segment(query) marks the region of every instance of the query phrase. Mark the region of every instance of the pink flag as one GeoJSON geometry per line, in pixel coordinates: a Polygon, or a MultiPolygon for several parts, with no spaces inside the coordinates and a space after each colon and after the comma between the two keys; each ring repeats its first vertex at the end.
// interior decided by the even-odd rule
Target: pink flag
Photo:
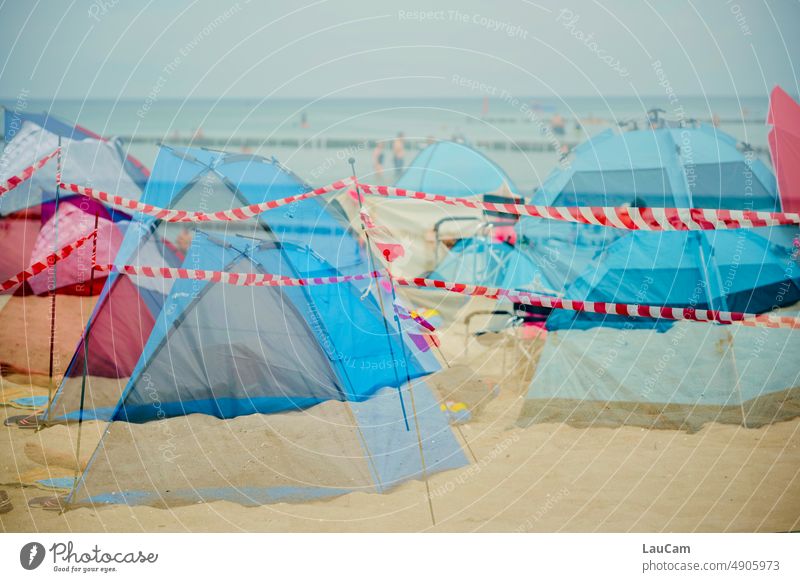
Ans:
{"type": "Polygon", "coordinates": [[[777,179],[782,208],[783,212],[800,212],[800,106],[780,87],[776,86],[772,91],[767,123],[773,126],[769,134],[769,143],[771,155],[777,179]]]}

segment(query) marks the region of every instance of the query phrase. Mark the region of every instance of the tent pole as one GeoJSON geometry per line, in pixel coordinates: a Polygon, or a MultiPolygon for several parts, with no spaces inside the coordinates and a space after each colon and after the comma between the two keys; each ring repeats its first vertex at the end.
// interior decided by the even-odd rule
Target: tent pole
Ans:
{"type": "MultiPolygon", "coordinates": [[[[391,291],[393,312],[393,316],[396,323],[401,352],[405,366],[406,378],[414,421],[421,464],[422,475],[426,490],[426,496],[432,525],[436,526],[436,522],[422,440],[420,427],[405,349],[401,326],[397,309],[397,299],[393,279],[389,270],[388,277],[391,291]]],[[[359,208],[363,210],[363,204],[355,170],[355,160],[351,157],[349,161],[351,168],[352,174],[355,179],[356,196],[359,204],[359,208]]],[[[368,252],[368,257],[373,261],[371,243],[367,229],[362,218],[362,229],[364,230],[368,252]]],[[[388,339],[389,334],[380,287],[377,292],[381,305],[381,310],[383,315],[388,339]]],[[[406,429],[409,428],[401,388],[399,391],[406,429]]],[[[397,378],[391,339],[389,343],[393,366],[397,378]]]]}
{"type": "Polygon", "coordinates": [[[421,435],[421,431],[414,396],[412,382],[410,377],[400,321],[396,308],[397,300],[392,276],[390,271],[388,278],[390,285],[392,296],[392,300],[394,311],[394,317],[396,324],[401,347],[402,354],[405,365],[407,385],[411,404],[412,414],[414,421],[421,464],[422,474],[426,489],[426,493],[432,525],[436,525],[435,516],[430,489],[428,474],[421,435]]]}
{"type": "MultiPolygon", "coordinates": [[[[85,399],[86,383],[88,372],[88,355],[89,345],[87,328],[84,333],[83,341],[84,357],[80,401],[76,450],[76,469],[73,486],[73,492],[77,489],[78,483],[82,470],[80,458],[82,434],[82,428],[85,405],[85,399]]],[[[96,266],[97,244],[99,221],[99,212],[96,212],[95,217],[92,244],[89,297],[93,296],[93,291],[96,266]]]]}
{"type": "MultiPolygon", "coordinates": [[[[381,291],[379,288],[377,294],[386,334],[392,362],[392,366],[398,386],[398,392],[406,431],[410,431],[410,427],[401,388],[399,387],[400,381],[395,364],[395,359],[394,352],[391,341],[389,328],[386,319],[386,313],[381,291]]],[[[362,220],[361,226],[365,236],[369,271],[372,272],[376,270],[376,264],[373,256],[371,242],[368,230],[362,220]]],[[[363,210],[363,204],[359,185],[356,178],[354,186],[356,190],[356,195],[359,206],[359,211],[363,210]]],[[[348,161],[351,167],[351,171],[354,178],[356,177],[355,166],[355,159],[351,157],[348,161]]],[[[400,340],[402,344],[402,334],[400,340]]]]}
{"type": "MultiPolygon", "coordinates": [[[[55,262],[52,268],[52,284],[49,290],[50,298],[50,323],[49,356],[48,389],[49,393],[48,402],[51,403],[54,395],[53,385],[54,371],[54,355],[56,312],[56,281],[57,267],[55,262]]],[[[61,135],[58,138],[58,148],[56,174],[55,199],[54,221],[55,251],[58,247],[58,216],[62,167],[61,145],[62,146],[61,135]]]]}

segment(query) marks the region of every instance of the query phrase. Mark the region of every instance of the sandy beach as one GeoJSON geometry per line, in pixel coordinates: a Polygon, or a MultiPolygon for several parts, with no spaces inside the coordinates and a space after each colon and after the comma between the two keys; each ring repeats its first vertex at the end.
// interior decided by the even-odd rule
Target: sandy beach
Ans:
{"type": "MultiPolygon", "coordinates": [[[[578,429],[562,424],[538,424],[522,429],[516,423],[532,370],[511,363],[518,354],[512,341],[472,341],[465,356],[463,326],[457,323],[444,337],[443,353],[452,365],[429,380],[441,399],[465,401],[473,411],[472,419],[457,431],[472,463],[464,467],[430,476],[428,484],[436,522],[432,524],[425,483],[411,480],[384,494],[356,492],[327,500],[246,507],[225,501],[168,508],[113,506],[75,509],[62,513],[27,506],[30,500],[52,494],[22,481],[75,475],[76,427],[56,426],[39,432],[3,427],[0,449],[0,480],[15,508],[0,517],[3,531],[87,532],[92,531],[385,531],[581,532],[676,531],[686,532],[789,531],[800,528],[800,418],[749,430],[740,426],[709,424],[694,434],[670,430],[647,430],[635,427],[578,429]],[[507,370],[502,370],[504,349],[507,370]]],[[[212,434],[223,422],[257,425],[257,416],[224,421],[196,414],[189,418],[195,435],[212,434]]],[[[88,421],[83,427],[80,461],[85,464],[106,424],[88,421]]],[[[296,416],[290,424],[293,434],[303,434],[303,416],[296,416]]],[[[333,415],[341,403],[325,403],[333,415]]],[[[21,412],[6,406],[4,417],[21,412]]],[[[20,386],[5,380],[4,389],[20,386]]],[[[235,424],[222,428],[235,431],[235,424]]]]}

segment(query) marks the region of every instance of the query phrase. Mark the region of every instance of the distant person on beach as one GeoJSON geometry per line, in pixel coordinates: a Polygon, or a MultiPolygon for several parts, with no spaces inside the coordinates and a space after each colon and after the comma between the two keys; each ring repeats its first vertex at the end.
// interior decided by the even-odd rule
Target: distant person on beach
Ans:
{"type": "Polygon", "coordinates": [[[398,175],[402,170],[404,166],[405,154],[404,134],[401,131],[397,136],[392,145],[393,157],[395,171],[398,175]]]}
{"type": "Polygon", "coordinates": [[[556,113],[551,120],[551,126],[552,130],[555,135],[561,136],[565,135],[565,123],[564,119],[560,114],[556,113]]]}
{"type": "Polygon", "coordinates": [[[378,180],[383,180],[384,160],[384,143],[381,141],[377,141],[374,149],[372,153],[372,157],[373,165],[374,172],[378,180]]]}
{"type": "Polygon", "coordinates": [[[308,128],[309,126],[307,113],[304,110],[301,114],[300,123],[300,127],[303,128],[308,128]]]}

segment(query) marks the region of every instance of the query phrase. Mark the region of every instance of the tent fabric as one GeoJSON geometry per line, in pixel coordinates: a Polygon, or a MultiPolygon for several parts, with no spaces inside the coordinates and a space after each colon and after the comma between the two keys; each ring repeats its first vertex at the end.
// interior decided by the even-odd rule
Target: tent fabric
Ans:
{"type": "Polygon", "coordinates": [[[81,290],[83,283],[88,291],[92,265],[92,255],[95,251],[97,264],[109,264],[114,260],[124,235],[124,227],[128,222],[115,222],[108,218],[108,213],[104,212],[99,216],[103,206],[87,204],[91,201],[73,200],[69,202],[61,202],[57,211],[45,222],[40,231],[30,257],[31,262],[43,260],[55,249],[61,247],[65,242],[76,240],[92,232],[95,227],[95,217],[91,211],[93,205],[97,214],[97,236],[95,241],[80,248],[65,260],[59,262],[55,269],[50,269],[28,280],[29,285],[33,292],[39,295],[45,294],[55,284],[56,288],[70,287],[81,290]]]}
{"type": "Polygon", "coordinates": [[[776,85],[771,94],[767,124],[772,125],[768,138],[773,165],[777,176],[779,192],[783,210],[787,212],[800,212],[800,105],[780,87],[776,85]]]}
{"type": "MultiPolygon", "coordinates": [[[[138,198],[142,187],[125,170],[125,158],[116,145],[110,142],[94,139],[74,140],[62,137],[62,180],[67,183],[75,183],[106,191],[123,193],[127,197],[138,198]]],[[[0,183],[57,148],[59,136],[31,122],[26,121],[5,148],[0,159],[0,183]]],[[[0,198],[0,216],[41,204],[56,198],[55,177],[58,160],[53,159],[36,172],[31,178],[0,198]]]]}
{"type": "MultiPolygon", "coordinates": [[[[99,262],[110,263],[115,257],[124,232],[131,218],[122,212],[112,210],[93,200],[80,196],[60,198],[58,205],[53,201],[19,211],[0,219],[0,280],[5,280],[26,268],[34,261],[45,257],[68,242],[90,233],[94,228],[95,215],[99,218],[100,234],[96,248],[99,262]],[[54,218],[57,205],[59,209],[57,224],[54,218]]],[[[92,245],[88,244],[78,250],[56,267],[29,279],[24,285],[6,291],[15,294],[43,294],[49,291],[49,286],[54,283],[56,292],[62,294],[99,294],[90,290],[89,286],[92,245]]],[[[97,274],[95,284],[106,278],[97,274]]]]}
{"type": "MultiPolygon", "coordinates": [[[[694,430],[710,421],[738,423],[753,427],[799,414],[796,369],[781,364],[791,359],[791,330],[763,330],[554,310],[547,320],[548,336],[520,417],[520,423],[565,422],[577,426],[637,426],[694,430]]],[[[569,299],[715,309],[758,313],[788,307],[800,299],[800,270],[792,243],[798,229],[786,227],[694,232],[626,232],[586,225],[546,226],[541,220],[523,218],[518,225],[523,253],[551,244],[568,256],[570,248],[582,250],[570,264],[571,276],[561,279],[563,295],[569,299]]],[[[774,179],[762,163],[737,150],[734,139],[707,126],[614,133],[610,130],[577,147],[569,169],[555,171],[534,196],[534,203],[558,205],[619,205],[781,210],[774,179]]]]}
{"type": "MultiPolygon", "coordinates": [[[[121,144],[115,140],[108,140],[86,128],[63,120],[47,112],[37,113],[5,109],[4,114],[4,141],[7,143],[12,141],[26,122],[34,124],[55,135],[74,141],[81,141],[89,139],[107,141],[121,151],[121,144]]],[[[124,155],[124,170],[138,186],[140,191],[144,189],[151,171],[132,155],[124,155]]]]}
{"type": "Polygon", "coordinates": [[[173,507],[187,504],[224,500],[250,506],[281,502],[302,502],[355,492],[382,493],[410,479],[417,479],[468,464],[429,386],[423,382],[414,385],[420,431],[419,440],[415,429],[406,430],[397,398],[411,399],[408,389],[383,389],[364,402],[329,401],[302,411],[248,415],[225,420],[198,414],[139,424],[114,422],[103,438],[69,503],[71,507],[119,504],[173,507]],[[422,443],[424,466],[418,449],[422,443]]]}
{"type": "MultiPolygon", "coordinates": [[[[169,416],[200,412],[226,418],[255,413],[267,413],[306,407],[329,399],[362,401],[383,386],[399,386],[409,378],[415,378],[433,371],[423,366],[385,321],[375,297],[362,298],[359,289],[349,284],[296,287],[240,287],[189,280],[177,280],[164,306],[113,418],[140,422],[154,418],[152,398],[158,398],[161,414],[169,416]]],[[[288,274],[306,277],[337,275],[337,271],[317,256],[310,269],[307,260],[311,252],[284,242],[259,242],[236,236],[218,240],[198,231],[187,257],[197,257],[199,269],[288,274]],[[297,272],[297,264],[303,264],[305,270],[297,272]]]]}
{"type": "Polygon", "coordinates": [[[796,330],[770,329],[767,335],[763,330],[741,326],[722,326],[682,321],[665,332],[631,327],[616,329],[601,327],[585,330],[560,330],[549,334],[518,421],[521,426],[564,421],[575,427],[630,425],[695,431],[708,422],[740,424],[751,428],[800,416],[800,373],[792,363],[800,357],[796,330]]]}
{"type": "MultiPolygon", "coordinates": [[[[9,214],[0,219],[0,280],[5,281],[26,268],[31,264],[30,258],[42,224],[41,207],[34,207],[9,214]]],[[[9,290],[1,294],[5,295],[12,294],[15,290],[9,290]]]]}
{"type": "MultiPolygon", "coordinates": [[[[567,286],[565,296],[575,300],[687,307],[751,313],[761,313],[788,306],[800,300],[800,266],[794,253],[793,238],[797,230],[791,227],[787,229],[745,229],[733,231],[648,233],[638,231],[621,238],[593,260],[580,276],[567,286]]],[[[547,321],[548,329],[586,328],[599,325],[621,327],[653,327],[663,331],[674,324],[667,321],[556,310],[547,321]]]]}
{"type": "Polygon", "coordinates": [[[483,154],[466,144],[448,141],[440,141],[426,146],[413,160],[396,182],[395,187],[457,197],[468,197],[493,192],[507,186],[513,193],[518,191],[509,177],[503,170],[483,154]]]}

